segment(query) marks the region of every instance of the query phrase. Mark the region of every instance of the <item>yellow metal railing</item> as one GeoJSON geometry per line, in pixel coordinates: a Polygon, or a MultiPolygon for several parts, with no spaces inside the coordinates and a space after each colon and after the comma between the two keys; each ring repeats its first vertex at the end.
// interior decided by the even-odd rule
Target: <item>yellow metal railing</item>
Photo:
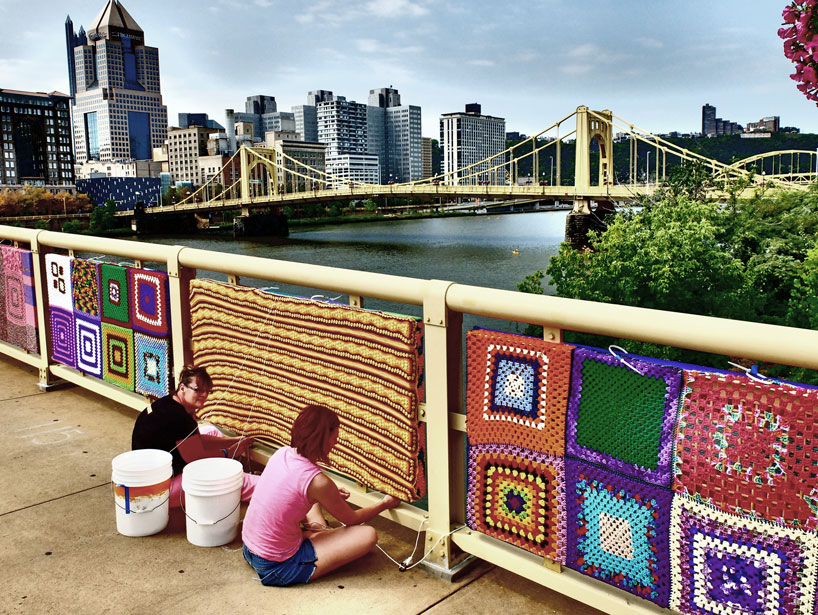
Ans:
{"type": "MultiPolygon", "coordinates": [[[[464,418],[462,384],[462,325],[464,313],[543,325],[546,339],[560,341],[563,329],[581,331],[818,369],[818,331],[791,328],[498,290],[434,280],[427,280],[296,263],[187,248],[0,226],[0,236],[34,252],[34,276],[41,353],[35,355],[0,341],[0,353],[40,368],[40,385],[45,387],[59,377],[134,409],[143,409],[148,399],[51,361],[43,266],[45,254],[56,249],[89,252],[132,260],[136,263],[159,263],[167,268],[173,332],[172,356],[176,372],[190,359],[189,336],[189,283],[198,269],[226,274],[232,282],[245,278],[305,286],[349,295],[351,304],[360,305],[368,297],[422,307],[425,336],[426,403],[421,409],[421,418],[427,422],[428,511],[406,504],[383,515],[414,530],[423,522],[430,563],[442,570],[451,570],[462,551],[484,559],[609,613],[657,613],[666,612],[615,588],[600,583],[503,542],[466,529],[450,533],[465,522],[464,418]]],[[[350,489],[353,504],[368,504],[381,497],[340,478],[350,489]]]]}

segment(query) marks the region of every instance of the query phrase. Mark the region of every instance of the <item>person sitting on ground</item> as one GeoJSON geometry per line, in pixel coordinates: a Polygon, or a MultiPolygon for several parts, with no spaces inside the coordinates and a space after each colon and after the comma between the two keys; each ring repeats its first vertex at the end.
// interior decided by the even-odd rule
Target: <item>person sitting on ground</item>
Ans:
{"type": "MultiPolygon", "coordinates": [[[[173,475],[170,491],[170,506],[180,506],[182,493],[182,472],[185,465],[195,460],[212,457],[240,457],[252,443],[252,438],[225,437],[214,427],[199,426],[195,417],[206,401],[212,388],[212,381],[204,367],[186,366],[180,373],[178,386],[175,392],[157,400],[139,414],[135,423],[132,435],[132,450],[151,448],[171,452],[173,475]]],[[[245,473],[241,496],[241,501],[249,501],[260,476],[245,473]]]]}
{"type": "Polygon", "coordinates": [[[315,463],[326,460],[338,438],[340,422],[335,412],[323,406],[309,405],[298,415],[291,429],[291,445],[280,449],[271,457],[262,473],[243,523],[242,537],[244,558],[255,570],[264,585],[283,586],[299,583],[306,583],[367,554],[377,542],[377,533],[372,527],[362,525],[383,511],[400,505],[398,498],[388,495],[377,503],[355,511],[346,501],[350,492],[337,486],[315,463]],[[322,512],[322,507],[345,526],[335,529],[328,528],[322,512]]]}

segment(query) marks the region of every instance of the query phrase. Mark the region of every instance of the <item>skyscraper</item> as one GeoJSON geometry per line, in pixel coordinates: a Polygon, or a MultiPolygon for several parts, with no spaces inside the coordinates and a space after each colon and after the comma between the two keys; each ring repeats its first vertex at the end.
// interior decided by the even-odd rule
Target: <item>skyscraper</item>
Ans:
{"type": "Polygon", "coordinates": [[[702,108],[702,135],[706,136],[717,134],[716,123],[716,108],[709,104],[705,104],[702,108]]]}
{"type": "Polygon", "coordinates": [[[501,169],[493,171],[488,170],[504,162],[498,157],[490,163],[486,162],[469,170],[464,174],[480,173],[463,180],[460,174],[454,172],[477,163],[502,152],[505,148],[505,118],[482,115],[481,106],[476,103],[466,104],[465,112],[442,114],[440,121],[440,141],[443,152],[443,173],[454,173],[445,179],[446,183],[457,184],[464,183],[474,185],[481,181],[488,181],[495,184],[505,183],[505,171],[501,169]]]}
{"type": "Polygon", "coordinates": [[[378,157],[368,153],[367,128],[367,105],[345,100],[344,96],[332,96],[332,100],[325,100],[316,104],[318,141],[327,144],[326,157],[326,170],[328,174],[347,180],[368,183],[380,183],[380,175],[378,157]]]}
{"type": "Polygon", "coordinates": [[[71,134],[69,112],[70,96],[58,92],[44,93],[0,89],[0,158],[0,184],[10,185],[27,184],[42,186],[68,186],[75,183],[74,167],[70,144],[71,134]]]}
{"type": "Polygon", "coordinates": [[[108,0],[107,4],[88,29],[85,42],[79,37],[72,41],[68,32],[73,26],[68,18],[66,25],[67,45],[78,43],[74,47],[74,99],[73,110],[75,155],[77,163],[81,164],[88,160],[150,159],[153,148],[161,147],[167,137],[167,109],[162,103],[159,68],[158,49],[144,45],[144,32],[118,0],[108,0]]]}
{"type": "Polygon", "coordinates": [[[367,111],[368,151],[378,156],[381,170],[380,182],[384,184],[391,182],[399,183],[420,180],[422,175],[421,120],[421,110],[419,106],[409,105],[401,105],[400,95],[397,89],[390,87],[370,90],[367,111]]]}

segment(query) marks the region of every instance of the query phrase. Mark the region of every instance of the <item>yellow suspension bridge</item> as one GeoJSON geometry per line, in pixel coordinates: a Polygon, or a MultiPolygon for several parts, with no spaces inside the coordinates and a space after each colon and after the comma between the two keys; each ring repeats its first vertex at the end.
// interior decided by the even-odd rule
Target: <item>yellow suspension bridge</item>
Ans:
{"type": "Polygon", "coordinates": [[[683,148],[621,119],[610,111],[595,111],[581,105],[575,111],[538,133],[480,162],[419,181],[385,185],[364,183],[334,176],[274,149],[243,146],[203,185],[179,203],[150,208],[150,213],[197,212],[241,209],[246,216],[254,209],[336,200],[353,200],[384,196],[447,198],[477,198],[489,200],[527,199],[572,201],[575,213],[588,213],[592,201],[608,204],[633,201],[644,195],[653,193],[667,176],[669,168],[682,162],[698,162],[709,171],[713,180],[709,196],[721,197],[733,180],[745,180],[744,193],[762,186],[777,189],[806,189],[807,185],[818,180],[818,154],[813,151],[792,150],[772,152],[751,157],[732,164],[726,164],[683,148]],[[573,140],[575,148],[573,184],[562,183],[562,146],[573,140]],[[553,185],[537,181],[539,162],[545,155],[556,161],[556,180],[553,185]],[[617,146],[629,146],[628,169],[614,171],[614,134],[619,136],[617,146]],[[533,185],[517,185],[521,163],[535,169],[533,185]],[[636,165],[640,144],[649,148],[648,165],[644,172],[636,165]]]}

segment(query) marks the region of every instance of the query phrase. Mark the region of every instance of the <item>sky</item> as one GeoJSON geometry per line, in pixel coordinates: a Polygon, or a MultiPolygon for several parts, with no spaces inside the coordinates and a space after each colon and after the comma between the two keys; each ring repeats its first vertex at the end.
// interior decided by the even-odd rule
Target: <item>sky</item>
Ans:
{"type": "MultiPolygon", "coordinates": [[[[782,124],[818,134],[818,109],[798,91],[789,76],[793,71],[777,35],[785,0],[584,0],[524,0],[515,3],[481,0],[123,0],[122,4],[145,32],[146,44],[159,49],[162,94],[172,126],[180,112],[203,112],[224,125],[224,109],[243,110],[245,97],[258,94],[275,96],[280,112],[305,103],[308,90],[324,89],[365,104],[370,89],[392,86],[399,90],[402,103],[422,107],[423,136],[439,137],[439,114],[462,111],[467,103],[480,102],[484,114],[506,118],[506,130],[534,134],[570,114],[578,105],[610,110],[627,122],[652,133],[701,131],[701,105],[716,105],[718,117],[744,124],[778,114],[782,124]]],[[[70,14],[76,28],[90,25],[106,4],[106,0],[0,0],[0,88],[36,91],[69,91],[64,33],[65,17],[70,14]]]]}

